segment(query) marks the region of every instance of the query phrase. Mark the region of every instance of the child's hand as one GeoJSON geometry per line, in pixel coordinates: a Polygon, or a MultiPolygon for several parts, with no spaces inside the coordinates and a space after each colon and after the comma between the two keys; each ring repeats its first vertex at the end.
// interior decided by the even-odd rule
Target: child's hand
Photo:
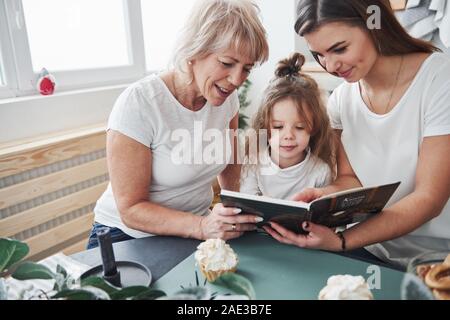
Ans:
{"type": "Polygon", "coordinates": [[[341,251],[341,240],[332,229],[309,222],[304,222],[302,226],[304,230],[309,232],[307,235],[297,234],[283,227],[277,223],[271,222],[270,226],[264,226],[263,229],[279,242],[287,244],[295,245],[302,248],[308,248],[332,251],[341,251]]]}
{"type": "Polygon", "coordinates": [[[314,200],[323,196],[324,196],[324,194],[323,189],[317,188],[307,188],[305,189],[299,193],[295,194],[291,199],[291,200],[296,201],[310,202],[314,200]]]}

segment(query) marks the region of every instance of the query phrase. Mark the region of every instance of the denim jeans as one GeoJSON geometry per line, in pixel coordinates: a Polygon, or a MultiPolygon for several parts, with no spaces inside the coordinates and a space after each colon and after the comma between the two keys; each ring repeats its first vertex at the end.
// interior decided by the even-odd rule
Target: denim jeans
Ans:
{"type": "Polygon", "coordinates": [[[110,230],[110,234],[112,243],[114,243],[128,240],[135,239],[134,238],[126,234],[121,230],[117,228],[109,227],[96,222],[94,222],[93,226],[90,233],[88,243],[87,245],[87,249],[90,249],[95,248],[99,246],[97,235],[97,231],[102,228],[109,228],[110,230]]]}

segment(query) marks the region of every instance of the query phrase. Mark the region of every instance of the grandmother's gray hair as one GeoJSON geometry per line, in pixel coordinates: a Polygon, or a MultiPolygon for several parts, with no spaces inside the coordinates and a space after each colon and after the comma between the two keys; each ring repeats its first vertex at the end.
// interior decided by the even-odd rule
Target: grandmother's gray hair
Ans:
{"type": "Polygon", "coordinates": [[[203,58],[212,53],[222,51],[231,48],[236,49],[239,54],[241,54],[255,62],[255,64],[261,64],[268,60],[269,50],[266,35],[266,31],[259,18],[259,7],[251,0],[198,0],[195,4],[179,36],[172,60],[173,67],[181,72],[188,73],[188,65],[189,61],[194,59],[203,58]]]}

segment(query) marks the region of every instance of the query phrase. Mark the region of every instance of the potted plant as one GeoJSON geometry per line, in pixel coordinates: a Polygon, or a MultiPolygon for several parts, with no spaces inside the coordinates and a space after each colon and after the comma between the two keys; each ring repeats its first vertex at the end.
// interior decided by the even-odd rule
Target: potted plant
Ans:
{"type": "Polygon", "coordinates": [[[245,129],[249,126],[247,120],[250,118],[242,112],[242,110],[247,108],[251,103],[252,102],[248,100],[248,93],[252,84],[252,82],[248,79],[244,81],[244,83],[239,87],[238,92],[239,102],[240,106],[239,121],[239,129],[245,129]]]}
{"type": "MultiPolygon", "coordinates": [[[[115,287],[100,277],[89,277],[83,280],[75,279],[59,264],[56,268],[56,272],[41,264],[23,260],[30,250],[27,244],[17,240],[5,238],[0,238],[0,300],[8,300],[8,286],[6,278],[10,276],[17,280],[30,280],[34,279],[53,280],[54,284],[53,289],[47,292],[42,291],[37,294],[30,294],[24,291],[19,298],[24,299],[56,299],[79,300],[153,300],[157,299],[196,300],[208,300],[222,297],[215,293],[211,293],[208,287],[200,284],[196,272],[195,277],[195,285],[183,287],[173,295],[167,296],[165,292],[145,286],[115,287]]],[[[230,272],[218,278],[214,284],[228,289],[238,294],[237,298],[255,299],[255,295],[252,285],[246,278],[230,272]]],[[[232,298],[232,295],[226,295],[227,298],[232,298]]]]}

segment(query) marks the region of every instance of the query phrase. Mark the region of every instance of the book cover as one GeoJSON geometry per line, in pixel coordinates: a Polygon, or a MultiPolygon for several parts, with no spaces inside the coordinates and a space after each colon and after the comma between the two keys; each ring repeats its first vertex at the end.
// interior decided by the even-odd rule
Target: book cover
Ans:
{"type": "Polygon", "coordinates": [[[325,196],[308,203],[278,199],[262,196],[251,195],[227,190],[222,190],[220,195],[222,203],[226,207],[234,207],[242,209],[243,213],[255,214],[264,218],[263,222],[256,224],[260,227],[266,224],[270,221],[276,222],[288,229],[297,233],[306,234],[301,226],[304,221],[310,221],[314,223],[327,226],[332,228],[364,221],[381,211],[399,186],[400,182],[372,187],[365,187],[347,190],[325,196]]]}

